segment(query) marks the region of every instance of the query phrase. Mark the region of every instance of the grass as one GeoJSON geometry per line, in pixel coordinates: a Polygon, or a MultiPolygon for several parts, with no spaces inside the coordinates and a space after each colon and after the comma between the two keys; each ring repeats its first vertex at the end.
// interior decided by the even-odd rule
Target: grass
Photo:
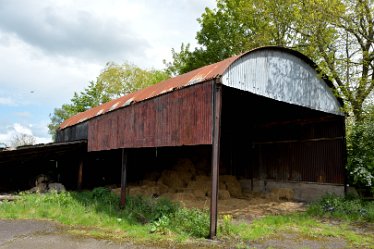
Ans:
{"type": "MultiPolygon", "coordinates": [[[[0,218],[17,219],[43,219],[54,220],[60,223],[70,226],[71,233],[109,239],[124,239],[139,243],[145,243],[155,245],[168,245],[172,243],[184,244],[193,243],[201,243],[201,238],[208,237],[209,225],[209,216],[207,211],[181,208],[176,204],[164,199],[133,197],[128,198],[125,211],[118,208],[119,199],[108,190],[103,188],[99,188],[89,192],[68,192],[59,194],[55,193],[41,195],[37,194],[21,194],[20,198],[13,202],[4,202],[0,204],[0,218]]],[[[296,234],[298,238],[310,240],[328,238],[340,238],[346,240],[351,247],[371,248],[370,245],[374,245],[374,235],[356,232],[352,228],[352,221],[357,221],[369,223],[373,223],[373,204],[356,200],[343,199],[332,196],[328,196],[310,206],[307,212],[287,215],[269,216],[254,220],[250,223],[234,221],[228,214],[219,218],[218,237],[224,245],[238,244],[237,248],[246,248],[247,242],[265,240],[283,233],[296,234]],[[334,225],[321,221],[332,218],[340,220],[334,225]]]]}

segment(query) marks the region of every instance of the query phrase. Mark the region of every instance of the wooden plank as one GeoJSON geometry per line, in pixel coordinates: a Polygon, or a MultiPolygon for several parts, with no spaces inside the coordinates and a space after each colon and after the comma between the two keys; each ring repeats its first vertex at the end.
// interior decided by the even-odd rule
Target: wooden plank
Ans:
{"type": "Polygon", "coordinates": [[[212,239],[216,236],[217,230],[217,216],[218,192],[219,172],[220,150],[221,123],[222,99],[222,86],[215,84],[213,86],[214,91],[213,92],[213,129],[212,134],[213,132],[212,157],[212,166],[211,171],[212,179],[211,194],[210,217],[210,233],[209,238],[212,239]]]}
{"type": "Polygon", "coordinates": [[[80,190],[82,189],[83,179],[83,159],[81,159],[80,162],[78,172],[78,178],[77,185],[77,189],[80,190]]]}
{"type": "Polygon", "coordinates": [[[124,150],[126,149],[122,149],[122,165],[121,182],[121,193],[120,206],[121,208],[125,208],[126,202],[126,190],[127,172],[127,164],[128,158],[127,151],[124,150]]]}

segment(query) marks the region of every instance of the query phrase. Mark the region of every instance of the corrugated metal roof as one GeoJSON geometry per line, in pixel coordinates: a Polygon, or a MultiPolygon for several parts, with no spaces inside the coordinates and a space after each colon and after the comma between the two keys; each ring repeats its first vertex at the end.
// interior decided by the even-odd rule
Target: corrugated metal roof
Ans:
{"type": "MultiPolygon", "coordinates": [[[[271,50],[282,51],[297,57],[319,72],[317,65],[310,59],[306,56],[294,50],[282,47],[272,46],[266,46],[257,48],[240,55],[234,56],[224,60],[192,71],[161,82],[146,88],[111,101],[90,109],[84,112],[79,113],[72,117],[66,120],[60,125],[60,130],[69,127],[114,110],[125,107],[134,103],[155,97],[191,85],[205,82],[209,80],[221,77],[228,69],[231,65],[240,58],[256,51],[265,50],[271,50]]],[[[322,78],[327,85],[331,88],[333,88],[333,83],[323,76],[322,78]]],[[[338,98],[340,105],[343,106],[342,99],[338,98]]]]}
{"type": "Polygon", "coordinates": [[[66,128],[103,114],[129,105],[138,102],[155,97],[159,95],[179,89],[187,86],[204,82],[221,76],[224,72],[239,56],[234,56],[220,62],[206,66],[161,82],[146,88],[124,96],[88,110],[84,112],[79,113],[63,122],[60,126],[60,130],[66,128]]]}

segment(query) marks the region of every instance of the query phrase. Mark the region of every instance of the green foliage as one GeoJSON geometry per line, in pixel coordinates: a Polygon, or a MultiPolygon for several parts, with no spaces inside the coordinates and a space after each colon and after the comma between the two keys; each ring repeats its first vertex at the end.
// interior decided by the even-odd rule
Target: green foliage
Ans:
{"type": "Polygon", "coordinates": [[[126,202],[126,207],[124,212],[128,219],[133,221],[143,223],[141,224],[150,223],[156,221],[164,216],[168,216],[176,212],[178,208],[178,205],[165,198],[154,198],[139,196],[128,196],[126,202]]]}
{"type": "Polygon", "coordinates": [[[50,115],[51,122],[48,126],[50,134],[55,138],[56,131],[61,123],[65,120],[78,113],[107,102],[111,100],[146,87],[157,83],[170,77],[166,71],[152,69],[146,70],[138,67],[132,64],[126,63],[120,65],[113,63],[107,63],[106,67],[102,71],[95,81],[91,81],[85,89],[79,93],[75,92],[69,104],[64,104],[59,108],[54,108],[54,113],[50,115]]]}
{"type": "Polygon", "coordinates": [[[347,132],[347,144],[348,156],[347,169],[349,173],[350,181],[356,186],[360,188],[364,188],[371,189],[372,193],[374,194],[374,123],[374,106],[371,106],[366,109],[366,112],[361,121],[353,124],[348,125],[347,132]]]}
{"type": "Polygon", "coordinates": [[[320,200],[310,205],[307,212],[312,215],[324,217],[329,217],[342,219],[352,221],[357,221],[374,222],[374,203],[355,198],[345,198],[330,194],[325,196],[320,200]]]}
{"type": "Polygon", "coordinates": [[[191,236],[199,238],[204,238],[208,237],[209,233],[209,215],[207,211],[203,211],[198,209],[193,209],[181,208],[171,217],[171,226],[174,231],[191,236]]]}
{"type": "MultiPolygon", "coordinates": [[[[21,194],[20,198],[12,202],[0,202],[0,218],[21,219],[51,219],[67,225],[77,234],[96,236],[103,238],[131,239],[131,241],[144,242],[165,243],[170,246],[170,242],[181,242],[179,238],[187,239],[189,248],[199,248],[199,245],[191,244],[193,238],[204,238],[208,236],[209,230],[209,216],[207,211],[181,208],[167,200],[158,200],[147,198],[135,197],[127,199],[127,206],[124,211],[119,208],[119,198],[105,188],[97,188],[92,191],[39,194],[21,194]],[[142,224],[143,218],[137,221],[130,214],[143,213],[140,217],[146,217],[145,213],[150,211],[154,213],[149,219],[150,223],[142,224]]],[[[373,243],[374,238],[351,230],[349,226],[325,224],[313,217],[314,215],[332,217],[335,212],[329,211],[333,207],[340,210],[351,210],[355,216],[350,216],[350,220],[357,221],[353,218],[359,216],[358,220],[373,222],[374,211],[373,203],[350,200],[344,200],[333,197],[328,197],[319,204],[313,204],[308,212],[286,215],[267,216],[262,218],[240,223],[232,221],[232,217],[228,215],[219,220],[219,236],[224,236],[222,243],[222,248],[231,248],[234,244],[243,247],[250,245],[252,241],[273,238],[281,233],[293,234],[300,239],[304,238],[336,237],[349,241],[349,246],[362,248],[373,243]]]]}
{"type": "Polygon", "coordinates": [[[233,234],[234,232],[234,226],[232,222],[233,221],[233,217],[230,215],[224,215],[221,223],[218,228],[220,235],[224,235],[229,236],[233,234]]]}
{"type": "Polygon", "coordinates": [[[217,7],[213,9],[207,8],[198,21],[201,27],[196,36],[196,40],[200,46],[191,51],[188,45],[182,44],[180,52],[173,51],[173,61],[166,64],[170,72],[176,74],[184,73],[193,69],[222,60],[230,56],[244,52],[260,46],[275,45],[289,47],[297,50],[312,58],[333,82],[337,94],[345,100],[347,112],[354,114],[355,119],[360,121],[363,104],[370,94],[374,86],[374,26],[373,22],[374,4],[372,0],[309,0],[305,1],[291,0],[278,1],[270,0],[217,0],[217,7]]]}

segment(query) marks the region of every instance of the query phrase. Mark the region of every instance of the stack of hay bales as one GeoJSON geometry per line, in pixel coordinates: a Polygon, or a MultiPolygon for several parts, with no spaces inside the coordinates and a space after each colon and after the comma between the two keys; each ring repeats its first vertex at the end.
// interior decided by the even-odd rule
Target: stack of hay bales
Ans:
{"type": "Polygon", "coordinates": [[[223,175],[219,177],[220,181],[220,188],[224,189],[226,188],[230,194],[230,196],[232,196],[238,198],[242,197],[242,189],[240,183],[235,176],[229,175],[223,175]]]}
{"type": "MultiPolygon", "coordinates": [[[[127,190],[129,195],[140,195],[152,197],[162,196],[163,197],[178,201],[191,200],[205,200],[211,195],[211,178],[204,174],[203,170],[197,170],[191,160],[187,159],[180,159],[173,168],[159,172],[147,172],[141,184],[137,185],[128,186],[127,190]]],[[[219,185],[219,194],[218,198],[222,200],[231,198],[232,197],[242,197],[242,192],[241,185],[235,176],[229,175],[220,176],[219,185]]],[[[112,191],[118,194],[120,193],[120,189],[116,189],[112,191]]]]}

